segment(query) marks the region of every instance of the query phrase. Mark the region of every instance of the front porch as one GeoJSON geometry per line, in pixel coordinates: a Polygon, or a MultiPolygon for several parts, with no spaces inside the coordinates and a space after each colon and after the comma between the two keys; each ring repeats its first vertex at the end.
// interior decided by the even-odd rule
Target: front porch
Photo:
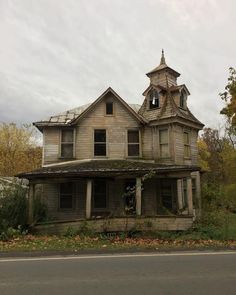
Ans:
{"type": "MultiPolygon", "coordinates": [[[[79,227],[85,222],[97,231],[121,231],[134,229],[143,230],[184,230],[191,227],[194,218],[200,214],[200,182],[199,173],[195,167],[177,166],[165,166],[156,164],[130,161],[91,161],[87,163],[80,163],[76,165],[59,165],[42,169],[27,175],[30,181],[29,200],[29,224],[35,225],[33,211],[36,186],[40,185],[42,189],[41,200],[47,205],[50,222],[44,227],[57,231],[68,226],[79,227]]],[[[43,230],[43,225],[36,225],[37,230],[43,230]]]]}

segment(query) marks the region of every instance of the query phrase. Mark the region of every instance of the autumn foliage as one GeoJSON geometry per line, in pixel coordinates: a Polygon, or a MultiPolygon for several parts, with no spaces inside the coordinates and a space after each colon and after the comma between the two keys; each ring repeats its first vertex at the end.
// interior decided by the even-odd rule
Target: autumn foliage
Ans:
{"type": "Polygon", "coordinates": [[[37,143],[36,133],[35,129],[31,126],[26,126],[24,125],[19,127],[13,123],[8,124],[2,123],[0,126],[0,176],[13,176],[19,173],[28,171],[33,170],[40,167],[41,163],[42,153],[42,149],[37,143]]]}

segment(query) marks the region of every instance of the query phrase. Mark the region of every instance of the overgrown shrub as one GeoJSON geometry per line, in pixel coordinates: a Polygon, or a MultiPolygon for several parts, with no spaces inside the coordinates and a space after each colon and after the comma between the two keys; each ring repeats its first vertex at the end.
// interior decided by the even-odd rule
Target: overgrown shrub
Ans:
{"type": "MultiPolygon", "coordinates": [[[[7,187],[3,192],[2,196],[3,195],[0,199],[0,239],[6,240],[12,238],[15,234],[25,233],[26,228],[27,230],[28,212],[27,187],[23,187],[14,183],[11,187],[7,187]]],[[[39,197],[36,197],[34,204],[34,218],[35,222],[37,222],[45,220],[47,216],[46,206],[41,202],[39,197]]]]}
{"type": "Polygon", "coordinates": [[[26,226],[27,222],[27,201],[26,197],[27,189],[20,186],[15,185],[10,188],[7,188],[4,192],[3,196],[4,195],[5,196],[0,199],[0,232],[5,230],[8,228],[16,228],[20,225],[23,229],[26,226]]]}

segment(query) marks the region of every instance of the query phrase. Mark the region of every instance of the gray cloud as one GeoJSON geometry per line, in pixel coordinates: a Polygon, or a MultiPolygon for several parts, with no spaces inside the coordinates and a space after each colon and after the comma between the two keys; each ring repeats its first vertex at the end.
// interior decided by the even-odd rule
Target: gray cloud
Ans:
{"type": "Polygon", "coordinates": [[[92,0],[88,1],[68,0],[33,0],[11,1],[0,0],[0,36],[1,40],[0,53],[0,121],[22,123],[35,121],[94,100],[110,85],[128,102],[142,104],[142,91],[150,84],[145,74],[159,63],[161,48],[165,48],[168,65],[182,73],[178,83],[185,83],[190,90],[189,106],[195,115],[208,126],[217,127],[222,121],[219,111],[223,105],[218,95],[224,88],[227,80],[228,68],[235,65],[236,37],[234,30],[234,12],[236,8],[236,1],[200,0],[196,1],[184,0],[180,1],[172,0],[138,0],[128,1],[92,0]]]}

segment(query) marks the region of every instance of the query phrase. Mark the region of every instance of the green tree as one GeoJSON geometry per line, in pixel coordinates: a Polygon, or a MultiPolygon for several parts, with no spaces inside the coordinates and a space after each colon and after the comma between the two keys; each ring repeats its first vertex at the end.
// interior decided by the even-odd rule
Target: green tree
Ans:
{"type": "Polygon", "coordinates": [[[233,67],[229,68],[229,76],[227,85],[225,87],[225,91],[222,93],[220,93],[220,96],[223,101],[225,101],[225,107],[221,110],[221,114],[225,115],[227,119],[227,131],[233,145],[235,146],[236,142],[235,143],[236,131],[236,71],[233,67]]]}

